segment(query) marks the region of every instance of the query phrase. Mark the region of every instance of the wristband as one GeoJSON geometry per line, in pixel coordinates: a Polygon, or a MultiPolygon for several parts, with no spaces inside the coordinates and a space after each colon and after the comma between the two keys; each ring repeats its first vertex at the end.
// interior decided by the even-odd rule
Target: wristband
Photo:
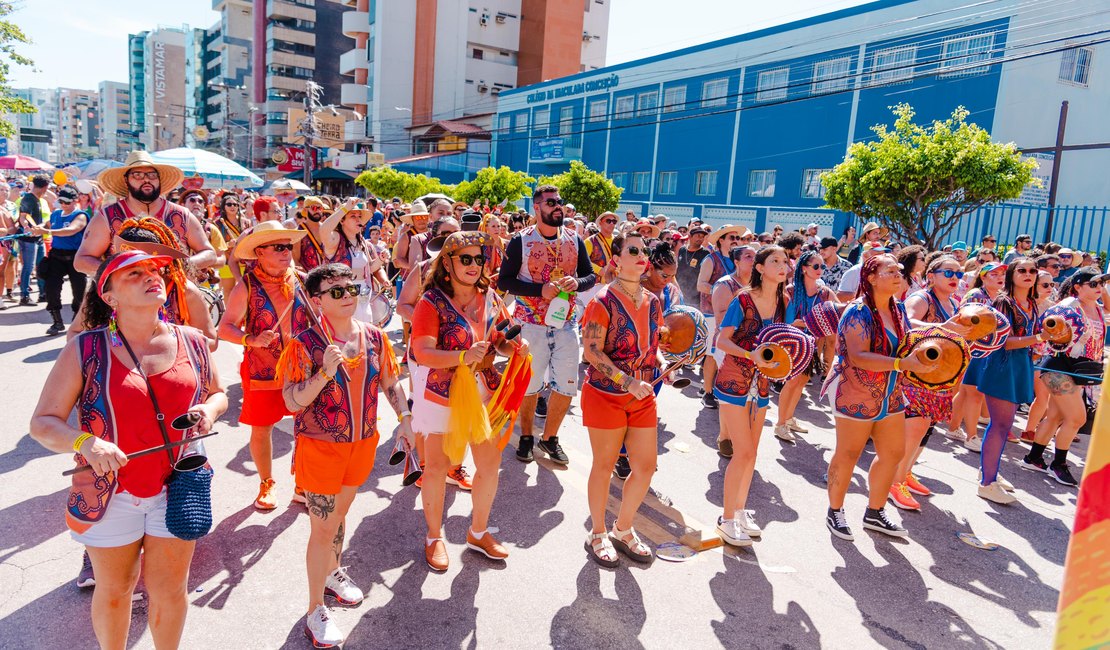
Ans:
{"type": "Polygon", "coordinates": [[[86,440],[93,437],[93,435],[87,432],[82,432],[74,441],[72,447],[73,451],[80,454],[80,448],[86,440]]]}
{"type": "Polygon", "coordinates": [[[407,410],[406,410],[399,413],[398,418],[399,420],[403,420],[406,416],[411,418],[411,412],[407,410]]]}
{"type": "Polygon", "coordinates": [[[247,334],[244,334],[241,340],[241,345],[246,348],[250,346],[247,343],[247,338],[251,335],[247,334]]]}
{"type": "Polygon", "coordinates": [[[896,358],[894,359],[894,363],[893,370],[896,372],[901,372],[900,364],[901,358],[896,358]]]}
{"type": "Polygon", "coordinates": [[[465,356],[466,350],[461,350],[460,352],[458,366],[461,366],[460,367],[465,365],[465,356]]]}
{"type": "Polygon", "coordinates": [[[619,386],[622,385],[625,378],[625,374],[621,371],[617,371],[611,378],[612,381],[619,386]]]}
{"type": "Polygon", "coordinates": [[[320,374],[325,377],[328,381],[331,381],[334,377],[334,375],[329,375],[326,370],[326,369],[322,367],[320,371],[320,374]]]}

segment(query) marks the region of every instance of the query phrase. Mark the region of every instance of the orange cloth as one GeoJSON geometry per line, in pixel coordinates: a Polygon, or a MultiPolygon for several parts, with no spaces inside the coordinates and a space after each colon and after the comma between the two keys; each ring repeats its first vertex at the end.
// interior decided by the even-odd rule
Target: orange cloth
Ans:
{"type": "Polygon", "coordinates": [[[239,423],[254,426],[269,426],[275,424],[285,417],[293,414],[287,410],[281,389],[260,389],[251,387],[251,381],[247,372],[245,362],[241,366],[241,375],[243,395],[243,400],[239,423]]]}
{"type": "Polygon", "coordinates": [[[316,494],[331,495],[338,494],[343,486],[361,486],[369,476],[373,468],[379,436],[375,436],[349,443],[337,443],[301,436],[297,438],[294,460],[294,470],[297,485],[305,490],[316,494]]]}

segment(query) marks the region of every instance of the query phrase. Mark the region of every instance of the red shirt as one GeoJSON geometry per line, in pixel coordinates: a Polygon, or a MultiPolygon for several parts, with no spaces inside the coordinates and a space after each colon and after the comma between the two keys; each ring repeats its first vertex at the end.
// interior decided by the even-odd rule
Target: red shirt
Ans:
{"type": "MultiPolygon", "coordinates": [[[[117,420],[117,445],[126,454],[165,444],[156,420],[153,405],[148,395],[147,385],[138,371],[129,369],[122,363],[112,363],[108,388],[111,404],[120,416],[117,420]]],[[[196,374],[190,367],[182,338],[178,336],[176,357],[170,368],[160,373],[148,375],[156,397],[163,412],[168,436],[174,441],[182,439],[185,434],[169,426],[172,419],[184,413],[193,405],[191,401],[196,389],[196,374]]],[[[159,493],[173,470],[166,452],[159,452],[131,460],[118,473],[119,490],[125,490],[136,497],[149,498],[159,493]]]]}

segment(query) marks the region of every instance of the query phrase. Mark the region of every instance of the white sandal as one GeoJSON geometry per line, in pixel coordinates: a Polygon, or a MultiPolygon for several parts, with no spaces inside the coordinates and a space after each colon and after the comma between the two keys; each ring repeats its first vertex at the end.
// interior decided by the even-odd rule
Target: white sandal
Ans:
{"type": "Polygon", "coordinates": [[[604,533],[588,534],[585,543],[585,547],[594,561],[607,568],[614,568],[619,566],[619,557],[607,534],[603,532],[604,533]]]}
{"type": "Polygon", "coordinates": [[[652,551],[638,536],[632,527],[624,531],[618,530],[615,523],[609,534],[609,538],[617,549],[635,562],[644,563],[650,563],[654,558],[652,551]],[[631,536],[631,540],[625,541],[627,536],[631,536]]]}

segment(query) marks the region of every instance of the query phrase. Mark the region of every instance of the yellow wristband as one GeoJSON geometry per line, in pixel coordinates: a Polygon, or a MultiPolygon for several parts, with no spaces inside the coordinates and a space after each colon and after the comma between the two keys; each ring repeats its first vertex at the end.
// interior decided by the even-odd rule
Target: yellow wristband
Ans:
{"type": "Polygon", "coordinates": [[[248,347],[247,342],[247,338],[251,335],[247,334],[244,334],[241,340],[241,345],[244,347],[248,347]]]}
{"type": "Polygon", "coordinates": [[[461,352],[460,350],[459,360],[459,364],[457,365],[461,366],[465,365],[465,361],[464,361],[466,350],[462,350],[461,352]]]}
{"type": "Polygon", "coordinates": [[[894,364],[893,369],[896,373],[901,371],[900,367],[900,363],[901,359],[896,357],[894,360],[894,364]]]}
{"type": "Polygon", "coordinates": [[[72,447],[74,452],[80,453],[80,449],[84,442],[88,439],[93,437],[93,435],[86,432],[82,432],[74,441],[72,447]]]}

